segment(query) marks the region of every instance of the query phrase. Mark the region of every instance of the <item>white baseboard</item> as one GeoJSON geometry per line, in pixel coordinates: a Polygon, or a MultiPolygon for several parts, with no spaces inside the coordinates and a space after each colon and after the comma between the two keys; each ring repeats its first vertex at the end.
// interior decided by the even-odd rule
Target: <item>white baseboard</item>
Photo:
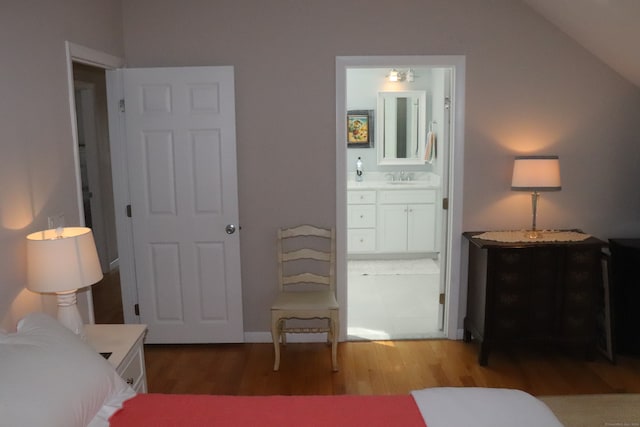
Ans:
{"type": "MultiPolygon", "coordinates": [[[[296,343],[327,342],[326,333],[318,334],[313,334],[287,334],[287,342],[296,343]]],[[[272,343],[271,332],[244,332],[244,343],[272,343]]],[[[458,329],[456,332],[456,340],[462,340],[464,335],[464,329],[458,329]]]]}

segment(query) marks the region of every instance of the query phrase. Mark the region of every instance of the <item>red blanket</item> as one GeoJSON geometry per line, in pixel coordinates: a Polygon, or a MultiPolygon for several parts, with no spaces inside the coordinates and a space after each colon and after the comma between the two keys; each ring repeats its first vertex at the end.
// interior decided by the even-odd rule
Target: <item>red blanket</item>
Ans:
{"type": "Polygon", "coordinates": [[[314,426],[351,427],[425,426],[423,419],[411,395],[393,396],[354,396],[348,395],[326,396],[233,396],[140,394],[124,403],[123,407],[110,418],[111,427],[131,427],[152,426],[157,427],[180,426],[225,426],[242,427],[247,426],[310,427],[314,426]]]}

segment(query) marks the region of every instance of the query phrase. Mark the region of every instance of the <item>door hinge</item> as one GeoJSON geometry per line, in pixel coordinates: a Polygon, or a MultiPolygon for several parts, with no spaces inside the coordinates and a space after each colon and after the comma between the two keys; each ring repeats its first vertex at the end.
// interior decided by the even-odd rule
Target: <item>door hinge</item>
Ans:
{"type": "Polygon", "coordinates": [[[134,312],[136,316],[139,316],[140,315],[139,304],[135,303],[137,304],[134,304],[134,312]]]}
{"type": "Polygon", "coordinates": [[[131,218],[132,216],[132,209],[130,204],[129,203],[126,207],[126,213],[127,217],[131,218]]]}
{"type": "Polygon", "coordinates": [[[447,198],[443,198],[442,204],[442,208],[445,210],[448,210],[449,206],[449,199],[447,198]]]}
{"type": "Polygon", "coordinates": [[[444,293],[440,293],[439,296],[439,304],[444,305],[445,303],[445,295],[444,293]]]}
{"type": "Polygon", "coordinates": [[[125,112],[125,101],[124,99],[120,99],[119,102],[119,111],[121,112],[125,112]]]}

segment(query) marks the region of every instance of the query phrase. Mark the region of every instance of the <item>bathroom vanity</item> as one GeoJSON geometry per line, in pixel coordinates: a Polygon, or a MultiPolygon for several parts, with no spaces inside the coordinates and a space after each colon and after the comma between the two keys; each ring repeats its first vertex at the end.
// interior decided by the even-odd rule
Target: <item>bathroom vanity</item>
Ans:
{"type": "Polygon", "coordinates": [[[436,242],[436,205],[438,186],[432,181],[419,181],[384,181],[352,182],[348,184],[347,200],[348,242],[348,253],[353,254],[429,253],[437,251],[436,242]]]}

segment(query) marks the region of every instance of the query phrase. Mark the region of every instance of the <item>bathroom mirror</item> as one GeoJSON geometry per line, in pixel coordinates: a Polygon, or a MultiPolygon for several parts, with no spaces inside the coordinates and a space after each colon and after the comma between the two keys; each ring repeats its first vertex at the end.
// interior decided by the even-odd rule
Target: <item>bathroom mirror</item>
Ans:
{"type": "Polygon", "coordinates": [[[377,126],[378,144],[378,165],[395,165],[424,164],[424,149],[426,129],[426,91],[395,91],[393,92],[378,92],[377,113],[378,121],[377,126]]]}

